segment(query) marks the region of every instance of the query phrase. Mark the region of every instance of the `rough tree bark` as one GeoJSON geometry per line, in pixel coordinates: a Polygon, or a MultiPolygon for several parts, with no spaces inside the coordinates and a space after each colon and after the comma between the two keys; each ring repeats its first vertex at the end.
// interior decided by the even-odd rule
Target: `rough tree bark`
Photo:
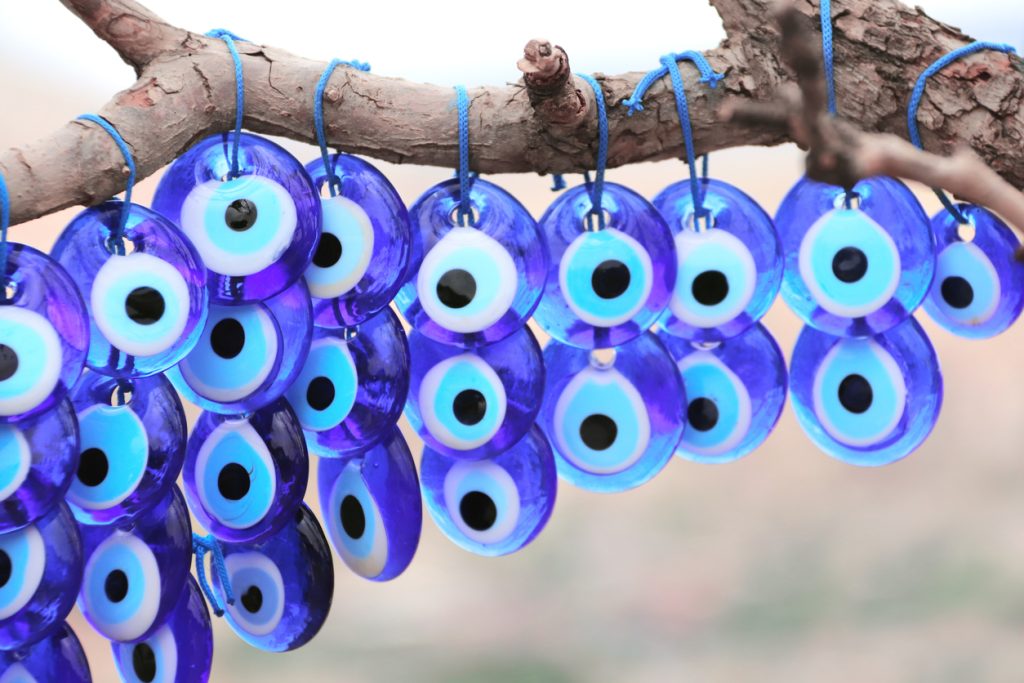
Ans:
{"type": "MultiPolygon", "coordinates": [[[[138,82],[116,95],[99,112],[119,130],[134,152],[140,178],[151,175],[205,135],[231,129],[234,113],[233,67],[224,43],[168,24],[133,0],[60,0],[137,71],[138,82]]],[[[565,51],[542,41],[531,41],[520,64],[525,82],[511,86],[471,89],[471,165],[476,172],[568,172],[592,168],[596,149],[592,94],[572,77],[565,51]]],[[[844,0],[835,6],[836,76],[841,115],[868,131],[907,136],[903,112],[916,75],[938,56],[971,40],[964,34],[894,0],[844,0]]],[[[456,166],[458,147],[451,89],[338,68],[326,92],[326,131],[329,142],[350,152],[402,163],[456,166]]],[[[1019,163],[1024,137],[1024,72],[1019,58],[984,52],[951,66],[931,81],[919,118],[926,147],[945,154],[958,145],[968,146],[1012,185],[1024,188],[1024,164],[1019,163]]],[[[795,139],[791,129],[739,116],[723,121],[717,113],[725,101],[768,103],[792,74],[781,60],[779,28],[767,20],[775,0],[709,0],[723,20],[727,38],[706,57],[726,78],[715,91],[698,83],[696,73],[684,66],[698,154],[740,145],[774,145],[795,139]]],[[[0,166],[12,194],[12,223],[22,222],[72,205],[96,203],[124,189],[126,173],[120,154],[103,131],[84,122],[71,122],[47,138],[0,153],[0,166]]],[[[312,93],[325,64],[262,45],[239,42],[246,82],[246,129],[313,143],[312,93]]],[[[683,149],[670,88],[660,82],[647,94],[644,111],[628,118],[624,107],[610,106],[610,166],[681,156],[683,149]]],[[[642,73],[599,76],[607,101],[616,104],[629,95],[642,73]]],[[[811,32],[819,8],[816,0],[795,0],[793,6],[811,32]]]]}

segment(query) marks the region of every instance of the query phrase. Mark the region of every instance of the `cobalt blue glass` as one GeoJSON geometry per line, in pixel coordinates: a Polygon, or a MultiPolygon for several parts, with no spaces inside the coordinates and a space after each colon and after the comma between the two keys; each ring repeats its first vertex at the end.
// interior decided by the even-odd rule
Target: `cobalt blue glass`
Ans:
{"type": "MultiPolygon", "coordinates": [[[[302,646],[314,637],[323,624],[330,610],[334,589],[333,565],[329,545],[315,516],[305,505],[301,505],[283,528],[273,535],[257,543],[226,543],[223,547],[227,574],[236,598],[234,605],[227,605],[226,621],[239,637],[252,646],[266,651],[279,652],[289,651],[302,646]]],[[[213,578],[216,589],[223,594],[219,573],[215,573],[213,578]]]]}
{"type": "Polygon", "coordinates": [[[706,216],[696,218],[691,184],[688,180],[671,184],[654,198],[653,203],[665,219],[674,236],[677,262],[677,277],[669,304],[659,321],[660,326],[674,336],[697,342],[713,342],[731,338],[747,330],[767,313],[779,291],[783,272],[783,257],[780,243],[771,218],[756,201],[739,189],[720,180],[702,179],[699,184],[706,216]]]}
{"type": "Polygon", "coordinates": [[[312,336],[311,304],[305,284],[301,281],[267,301],[243,305],[212,305],[199,341],[190,354],[166,375],[187,400],[208,411],[229,414],[236,414],[258,409],[275,401],[290,387],[303,366],[312,336]]]}
{"type": "Polygon", "coordinates": [[[427,447],[423,452],[421,482],[427,507],[435,523],[448,538],[466,550],[483,556],[501,556],[517,551],[534,539],[546,525],[555,504],[558,478],[550,445],[541,430],[535,426],[518,442],[505,451],[487,459],[470,461],[449,458],[427,447]]]}
{"type": "Polygon", "coordinates": [[[78,468],[79,452],[78,428],[74,409],[69,399],[64,398],[54,408],[13,424],[0,424],[0,534],[27,526],[52,510],[64,497],[78,468]]]}
{"type": "Polygon", "coordinates": [[[801,426],[815,444],[829,455],[854,465],[875,466],[888,464],[907,456],[923,442],[936,423],[942,402],[942,379],[934,348],[916,320],[911,318],[887,332],[870,338],[837,338],[806,326],[798,337],[791,362],[790,388],[794,409],[801,426]]]}
{"type": "Polygon", "coordinates": [[[931,226],[938,246],[935,277],[924,305],[925,310],[936,323],[957,335],[969,338],[989,338],[1006,330],[1016,321],[1024,307],[1024,267],[1016,257],[1020,242],[1011,229],[993,213],[981,207],[958,203],[958,209],[967,220],[974,236],[964,240],[960,235],[960,224],[945,208],[931,219],[931,226]]]}
{"type": "Polygon", "coordinates": [[[113,657],[119,674],[123,683],[206,683],[209,677],[213,653],[213,637],[210,617],[205,601],[195,580],[189,575],[175,605],[162,626],[147,639],[134,644],[112,643],[113,657]]]}
{"type": "Polygon", "coordinates": [[[385,309],[356,328],[340,329],[314,328],[312,346],[302,369],[286,395],[304,430],[309,452],[322,457],[341,457],[368,448],[381,440],[400,417],[407,396],[409,380],[409,351],[405,334],[397,317],[390,309],[385,309]]]}
{"type": "Polygon", "coordinates": [[[749,454],[765,440],[774,428],[783,410],[787,391],[788,374],[781,350],[764,326],[758,323],[746,331],[723,342],[700,344],[683,340],[661,331],[657,334],[674,359],[682,380],[687,404],[687,426],[675,452],[682,457],[696,462],[714,463],[730,462],[749,454]]]}
{"type": "Polygon", "coordinates": [[[160,627],[177,602],[189,573],[192,555],[192,535],[189,514],[182,494],[175,485],[164,499],[134,519],[131,525],[123,528],[112,525],[84,525],[80,527],[85,548],[86,563],[78,604],[83,614],[96,631],[109,640],[121,642],[134,642],[148,638],[160,627]]]}
{"type": "Polygon", "coordinates": [[[542,234],[529,212],[510,194],[490,182],[475,177],[470,190],[470,202],[475,220],[473,226],[459,227],[455,218],[460,201],[459,182],[455,179],[439,183],[422,195],[409,210],[413,234],[413,253],[408,280],[395,300],[399,310],[412,327],[434,341],[467,347],[492,343],[505,338],[525,325],[541,297],[548,266],[548,251],[542,234]]]}
{"type": "Polygon", "coordinates": [[[777,212],[775,224],[781,238],[786,261],[782,295],[789,307],[808,324],[821,331],[838,336],[868,336],[884,332],[906,320],[922,302],[932,281],[935,265],[935,242],[924,211],[910,190],[899,180],[886,177],[874,177],[857,183],[849,195],[843,188],[802,179],[788,193],[777,212]]]}
{"type": "Polygon", "coordinates": [[[618,492],[639,486],[652,478],[666,466],[684,433],[687,408],[683,385],[671,355],[654,333],[645,334],[615,349],[613,357],[602,356],[587,349],[565,345],[553,340],[543,349],[547,376],[543,406],[538,422],[551,440],[559,475],[574,486],[598,492],[618,492]]]}
{"type": "Polygon", "coordinates": [[[79,640],[71,628],[65,623],[62,627],[25,650],[10,652],[0,652],[0,680],[4,683],[45,683],[50,682],[71,683],[91,683],[92,679],[87,659],[79,640]]]}
{"type": "Polygon", "coordinates": [[[74,605],[83,574],[83,550],[78,528],[68,507],[61,503],[34,524],[19,530],[0,535],[0,564],[4,565],[6,579],[0,587],[0,650],[7,651],[27,647],[59,629],[74,605]]]}
{"type": "Polygon", "coordinates": [[[5,269],[6,292],[0,287],[0,423],[9,423],[46,410],[57,404],[75,384],[83,369],[89,344],[89,321],[83,301],[73,280],[57,262],[45,254],[25,245],[11,243],[5,269]]]}
{"type": "Polygon", "coordinates": [[[308,480],[308,455],[301,427],[295,414],[286,401],[280,401],[246,415],[228,416],[205,411],[199,418],[189,438],[183,476],[190,508],[200,524],[218,538],[225,541],[254,541],[274,533],[292,518],[305,493],[308,480]]]}
{"type": "Polygon", "coordinates": [[[598,229],[599,221],[591,215],[592,203],[589,187],[584,185],[570,189],[556,199],[541,218],[540,225],[548,243],[551,259],[543,298],[533,317],[540,327],[559,342],[583,348],[605,348],[617,346],[637,337],[652,326],[668,305],[676,282],[677,266],[672,232],[656,208],[640,195],[622,185],[605,183],[601,207],[607,217],[606,227],[598,229]]]}
{"type": "Polygon", "coordinates": [[[78,521],[83,524],[126,524],[164,498],[178,477],[184,461],[187,427],[184,409],[170,382],[161,374],[129,380],[112,378],[89,371],[76,386],[73,395],[80,431],[80,456],[75,477],[67,494],[67,500],[78,521]]]}
{"type": "Polygon", "coordinates": [[[302,164],[283,148],[267,139],[244,133],[238,136],[239,176],[230,178],[230,156],[235,137],[234,133],[214,135],[203,139],[172,163],[162,177],[152,202],[153,209],[175,223],[195,246],[208,271],[207,283],[211,303],[248,303],[265,300],[282,292],[300,279],[312,259],[320,235],[322,215],[319,196],[302,164]]]}
{"type": "Polygon", "coordinates": [[[318,474],[320,505],[328,536],[336,552],[351,570],[363,578],[378,581],[394,579],[408,567],[418,547],[422,524],[422,502],[416,468],[407,444],[400,431],[394,426],[385,440],[363,453],[341,459],[320,459],[318,474]]]}
{"type": "MultiPolygon", "coordinates": [[[[349,327],[360,324],[387,307],[405,281],[412,250],[412,235],[408,212],[396,190],[382,173],[366,161],[346,153],[329,156],[331,174],[341,182],[338,196],[321,198],[323,229],[312,262],[305,272],[305,279],[313,299],[313,311],[315,324],[322,327],[349,327]]],[[[319,158],[305,165],[315,186],[323,195],[328,172],[319,158]]]]}
{"type": "Polygon", "coordinates": [[[123,241],[118,246],[111,234],[121,221],[123,202],[108,201],[77,214],[57,240],[51,253],[76,282],[90,316],[91,329],[87,365],[96,372],[119,377],[140,377],[162,372],[184,358],[197,342],[207,314],[206,270],[195,249],[170,221],[148,208],[135,204],[130,205],[123,241]]]}
{"type": "Polygon", "coordinates": [[[477,459],[496,455],[520,440],[534,422],[543,396],[544,384],[544,366],[539,345],[528,328],[524,327],[502,341],[471,351],[435,342],[416,330],[410,335],[411,379],[406,415],[427,446],[450,457],[466,459],[477,459]]]}

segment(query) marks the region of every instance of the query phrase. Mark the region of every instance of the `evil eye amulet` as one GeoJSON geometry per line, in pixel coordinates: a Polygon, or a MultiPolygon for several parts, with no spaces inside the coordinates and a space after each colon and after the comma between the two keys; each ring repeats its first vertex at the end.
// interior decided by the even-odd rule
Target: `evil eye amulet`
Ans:
{"type": "Polygon", "coordinates": [[[488,459],[469,461],[449,458],[427,447],[423,452],[421,482],[428,509],[434,521],[446,536],[462,548],[479,555],[492,556],[506,555],[522,548],[535,538],[545,526],[553,510],[557,492],[557,472],[549,443],[540,429],[535,426],[517,443],[504,452],[488,459]]]}
{"type": "Polygon", "coordinates": [[[669,186],[652,200],[666,221],[674,236],[677,262],[677,277],[669,304],[659,322],[661,327],[671,334],[691,341],[704,342],[722,341],[741,333],[763,317],[775,299],[782,281],[783,265],[781,246],[771,218],[754,200],[736,187],[717,180],[705,179],[700,181],[705,216],[696,217],[690,181],[682,181],[669,186]]]}
{"type": "Polygon", "coordinates": [[[935,425],[942,402],[942,379],[934,349],[916,320],[912,318],[885,333],[867,338],[836,338],[808,327],[803,329],[794,348],[791,369],[790,389],[797,418],[812,441],[828,454],[851,464],[867,466],[885,465],[907,456],[922,443],[935,425]]]}
{"type": "Polygon", "coordinates": [[[0,423],[9,423],[43,411],[57,404],[76,382],[83,369],[89,344],[89,323],[84,303],[73,280],[59,264],[48,256],[30,247],[11,243],[5,268],[6,290],[0,289],[0,423]]]}
{"type": "Polygon", "coordinates": [[[548,253],[542,234],[529,212],[512,196],[494,184],[477,178],[472,181],[470,202],[475,219],[473,226],[457,226],[455,218],[460,201],[459,182],[455,179],[438,184],[421,196],[410,209],[414,249],[409,279],[396,298],[399,311],[412,326],[432,340],[459,346],[474,346],[498,341],[523,327],[535,308],[542,292],[548,267],[548,253]]]}
{"type": "Polygon", "coordinates": [[[64,398],[54,408],[12,424],[0,424],[0,534],[29,525],[49,512],[62,500],[72,481],[78,465],[79,441],[74,409],[69,399],[64,398]]]}
{"type": "Polygon", "coordinates": [[[302,425],[310,452],[321,457],[338,457],[355,453],[376,443],[385,436],[400,417],[407,396],[409,380],[409,352],[405,334],[397,317],[389,308],[356,327],[343,330],[315,328],[309,354],[301,371],[287,393],[287,398],[302,425]]]}
{"type": "MultiPolygon", "coordinates": [[[[412,234],[407,210],[397,192],[384,175],[369,163],[348,154],[336,154],[330,157],[330,173],[341,185],[337,196],[321,198],[323,229],[312,262],[304,274],[313,299],[314,319],[318,326],[335,328],[353,326],[363,322],[387,306],[404,283],[412,251],[412,234]]],[[[322,161],[318,158],[305,166],[315,185],[321,192],[330,179],[322,161]]]]}
{"type": "Polygon", "coordinates": [[[112,643],[113,657],[119,674],[123,683],[205,683],[209,678],[213,652],[213,638],[210,618],[205,601],[195,580],[189,575],[177,602],[161,627],[147,639],[133,644],[112,643]]]}
{"type": "MultiPolygon", "coordinates": [[[[235,598],[234,604],[226,607],[226,620],[237,635],[252,646],[266,651],[283,652],[298,648],[314,637],[323,624],[330,610],[334,589],[333,565],[329,545],[319,524],[307,506],[301,505],[280,531],[259,543],[226,543],[223,548],[226,570],[235,598]]],[[[223,595],[219,572],[214,574],[214,586],[223,595]]]]}
{"type": "Polygon", "coordinates": [[[109,201],[95,207],[87,209],[74,218],[57,240],[52,253],[76,282],[91,317],[91,331],[87,365],[96,372],[119,377],[140,377],[162,372],[184,358],[197,341],[207,314],[206,271],[195,249],[170,221],[148,208],[135,204],[130,205],[123,241],[118,244],[111,234],[121,221],[123,202],[109,201]]]}
{"type": "Polygon", "coordinates": [[[280,146],[264,138],[243,133],[238,136],[239,169],[237,177],[231,176],[230,154],[236,136],[225,134],[205,138],[176,160],[163,175],[153,199],[153,209],[177,224],[196,248],[208,270],[208,286],[211,301],[233,303],[261,301],[280,293],[300,279],[312,259],[321,231],[320,198],[301,163],[280,146]]]}
{"type": "Polygon", "coordinates": [[[922,302],[932,281],[935,265],[935,242],[923,210],[910,190],[899,179],[875,177],[857,183],[849,194],[842,188],[802,179],[790,190],[778,210],[775,223],[781,237],[786,260],[782,294],[789,307],[808,324],[821,331],[840,336],[867,336],[883,332],[906,320],[922,302]]]}
{"type": "Polygon", "coordinates": [[[558,341],[583,348],[604,348],[617,346],[637,337],[654,324],[669,302],[676,280],[677,265],[672,233],[657,209],[640,195],[621,185],[605,183],[601,208],[609,219],[602,229],[587,229],[598,225],[597,217],[590,214],[593,206],[588,186],[580,186],[563,193],[548,209],[539,221],[551,251],[551,263],[543,298],[534,317],[540,327],[558,341]]]}
{"type": "Polygon", "coordinates": [[[81,530],[87,557],[78,604],[82,612],[94,629],[109,640],[121,642],[133,642],[147,638],[160,627],[180,596],[191,566],[192,538],[189,514],[180,491],[175,485],[166,497],[134,520],[130,527],[120,528],[110,525],[81,525],[81,530]]]}
{"type": "Polygon", "coordinates": [[[687,425],[676,451],[681,457],[698,462],[717,463],[733,461],[751,452],[767,438],[781,415],[785,402],[788,377],[784,359],[778,345],[765,328],[758,323],[741,334],[723,342],[702,345],[680,339],[661,331],[657,334],[674,359],[681,377],[687,404],[687,425]]]}
{"type": "Polygon", "coordinates": [[[47,638],[36,643],[26,650],[18,652],[0,652],[0,683],[91,683],[92,679],[85,653],[76,635],[67,624],[63,625],[47,638]]]}
{"type": "Polygon", "coordinates": [[[988,338],[1003,332],[1016,321],[1024,307],[1024,268],[1015,255],[1021,245],[1012,230],[992,212],[978,206],[960,204],[956,206],[968,222],[968,228],[973,229],[973,237],[967,240],[960,237],[961,224],[945,208],[931,219],[931,226],[938,245],[935,277],[924,306],[930,317],[941,326],[957,335],[970,338],[988,338]]]}
{"type": "Polygon", "coordinates": [[[80,453],[76,474],[67,493],[67,500],[79,522],[85,524],[127,523],[165,497],[180,473],[184,459],[187,432],[186,417],[179,398],[168,380],[162,374],[125,381],[89,372],[75,387],[73,397],[80,430],[80,453]]]}
{"type": "Polygon", "coordinates": [[[540,348],[530,330],[524,327],[500,342],[472,351],[464,350],[432,341],[416,330],[410,335],[411,379],[406,414],[411,424],[429,447],[450,457],[469,459],[488,457],[504,451],[522,437],[534,422],[543,396],[544,369],[540,348]]]}
{"type": "Polygon", "coordinates": [[[184,482],[191,509],[200,523],[219,539],[229,541],[251,541],[272,534],[290,519],[303,498],[308,480],[308,455],[301,427],[295,414],[286,401],[282,400],[245,416],[228,416],[205,412],[200,416],[189,439],[184,470],[184,482]]]}
{"type": "Polygon", "coordinates": [[[198,342],[189,355],[167,373],[174,386],[191,402],[208,411],[229,414],[243,413],[268,405],[283,395],[292,384],[302,369],[312,338],[311,304],[306,286],[301,281],[267,301],[241,305],[212,305],[198,342]]]}
{"type": "Polygon", "coordinates": [[[58,629],[73,607],[83,574],[83,551],[78,528],[68,507],[61,503],[34,524],[19,530],[0,535],[0,641],[0,650],[17,650],[32,644],[58,629]]]}
{"type": "Polygon", "coordinates": [[[639,486],[652,478],[665,467],[683,436],[687,407],[683,385],[672,357],[659,339],[651,333],[646,334],[615,349],[613,359],[608,361],[587,350],[550,341],[543,351],[547,372],[544,402],[539,422],[551,441],[560,477],[579,487],[598,492],[618,492],[639,486]]]}
{"type": "Polygon", "coordinates": [[[402,573],[410,563],[418,546],[422,524],[422,504],[418,478],[413,458],[401,432],[393,427],[387,439],[360,455],[343,459],[320,459],[318,475],[321,511],[330,541],[337,553],[351,570],[362,577],[376,581],[390,580],[402,573]]]}

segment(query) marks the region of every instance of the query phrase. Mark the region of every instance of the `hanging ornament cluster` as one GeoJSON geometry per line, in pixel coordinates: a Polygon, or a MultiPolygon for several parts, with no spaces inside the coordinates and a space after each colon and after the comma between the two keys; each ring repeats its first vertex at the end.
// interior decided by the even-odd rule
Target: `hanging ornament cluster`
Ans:
{"type": "Polygon", "coordinates": [[[704,463],[730,462],[755,450],[775,427],[789,391],[801,425],[821,450],[850,463],[875,466],[905,457],[924,440],[937,419],[943,386],[933,346],[912,315],[921,305],[943,327],[968,337],[987,337],[1007,329],[1024,307],[1024,272],[1012,257],[1019,244],[1005,224],[981,207],[951,205],[929,222],[914,197],[898,180],[876,177],[846,189],[801,180],[773,218],[742,190],[698,172],[680,61],[692,62],[709,88],[722,79],[699,53],[667,54],[624,104],[639,112],[647,87],[666,76],[672,84],[691,175],[649,199],[605,179],[609,130],[602,89],[590,76],[600,126],[595,177],[559,196],[538,221],[504,189],[469,173],[469,99],[456,87],[460,151],[459,176],[429,189],[407,210],[387,178],[363,160],[327,152],[321,98],[339,59],[330,63],[315,89],[314,120],[322,157],[304,166],[276,143],[240,131],[245,93],[233,35],[219,31],[237,64],[236,130],[202,140],[167,169],[149,209],[130,201],[135,168],[128,146],[106,119],[86,115],[118,143],[131,173],[125,199],[87,209],[70,222],[49,256],[23,245],[3,242],[0,320],[0,680],[89,681],[88,664],[65,619],[76,602],[91,626],[111,642],[113,659],[123,681],[206,681],[214,650],[209,607],[248,644],[268,651],[289,651],[309,641],[325,622],[334,594],[331,548],[355,574],[373,581],[393,580],[410,565],[419,543],[424,505],[444,535],[471,552],[494,557],[519,550],[539,534],[552,514],[559,480],[596,492],[620,492],[648,482],[677,457],[704,463]],[[787,370],[780,348],[760,321],[779,294],[805,324],[787,370]],[[419,467],[396,424],[403,411],[425,445],[419,467]],[[318,467],[320,520],[303,502],[313,464],[318,467]],[[204,410],[189,434],[179,394],[204,410]],[[528,324],[530,320],[551,339],[542,350],[528,324]],[[190,513],[209,534],[193,534],[190,513]]]}

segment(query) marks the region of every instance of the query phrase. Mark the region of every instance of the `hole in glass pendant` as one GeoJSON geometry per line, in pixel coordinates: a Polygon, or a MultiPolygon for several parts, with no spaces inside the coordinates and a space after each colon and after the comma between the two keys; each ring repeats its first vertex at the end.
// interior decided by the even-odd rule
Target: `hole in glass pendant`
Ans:
{"type": "Polygon", "coordinates": [[[974,240],[976,233],[976,227],[971,217],[965,216],[967,223],[959,223],[957,227],[957,236],[961,241],[969,243],[974,240]]]}
{"type": "Polygon", "coordinates": [[[602,209],[600,213],[592,211],[588,211],[584,216],[584,229],[588,232],[596,232],[604,228],[613,227],[613,218],[611,213],[606,209],[602,209]]]}
{"type": "Polygon", "coordinates": [[[133,385],[127,381],[118,381],[111,393],[109,400],[110,405],[116,407],[129,405],[133,397],[133,385]]]}
{"type": "Polygon", "coordinates": [[[613,348],[606,348],[604,349],[595,349],[590,352],[590,364],[594,367],[600,369],[610,368],[614,365],[616,358],[616,350],[613,348]]]}
{"type": "MultiPolygon", "coordinates": [[[[463,221],[465,227],[474,227],[479,225],[480,217],[479,212],[475,206],[471,204],[469,211],[468,222],[463,221]]],[[[464,225],[460,224],[460,206],[457,202],[449,214],[449,219],[452,225],[462,227],[464,225]]]]}
{"type": "Polygon", "coordinates": [[[693,232],[703,232],[714,228],[716,224],[715,216],[709,211],[705,209],[704,214],[700,216],[695,213],[690,213],[682,218],[682,224],[684,229],[693,232]]]}
{"type": "Polygon", "coordinates": [[[834,208],[839,209],[860,210],[860,207],[862,199],[859,193],[852,190],[848,190],[837,194],[833,202],[834,208]]]}

